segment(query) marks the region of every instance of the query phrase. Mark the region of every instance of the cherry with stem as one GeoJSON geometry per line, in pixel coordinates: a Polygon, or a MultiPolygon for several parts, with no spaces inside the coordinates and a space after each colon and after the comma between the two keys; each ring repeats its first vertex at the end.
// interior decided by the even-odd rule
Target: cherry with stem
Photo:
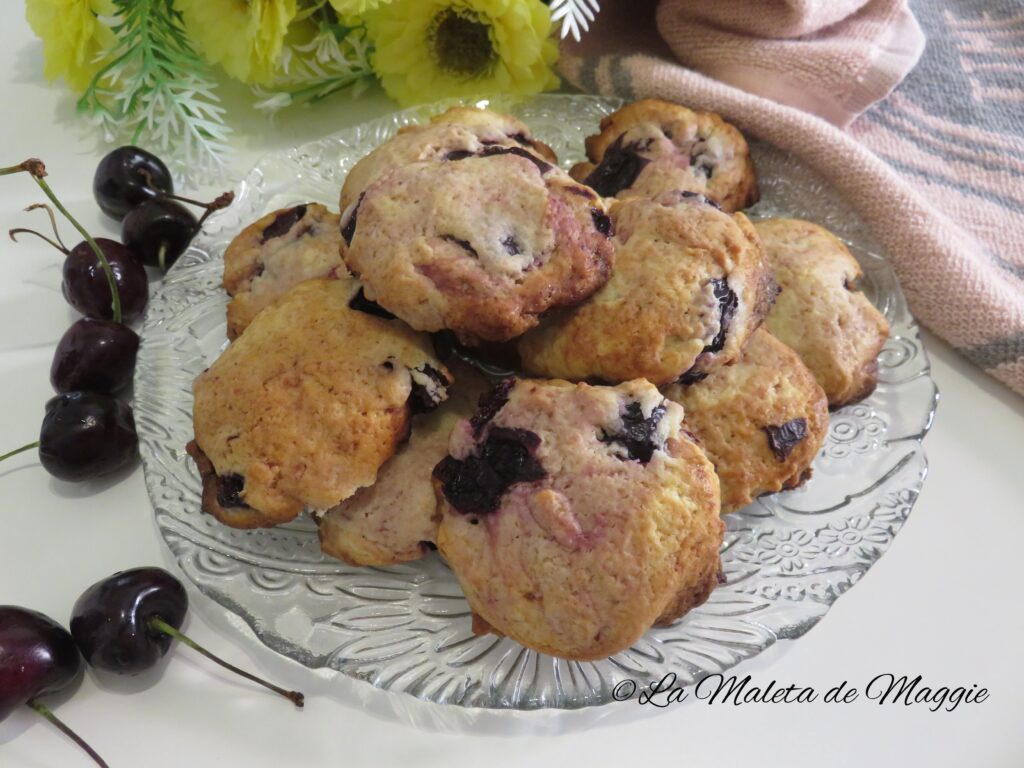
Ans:
{"type": "Polygon", "coordinates": [[[102,768],[108,767],[95,750],[56,716],[39,698],[65,689],[77,679],[82,666],[82,658],[70,633],[51,618],[34,610],[12,605],[0,605],[0,722],[24,704],[48,720],[77,744],[102,768]]]}
{"type": "Polygon", "coordinates": [[[126,214],[122,221],[121,237],[125,245],[139,256],[143,263],[166,271],[184,253],[210,214],[231,204],[234,198],[233,192],[225,192],[208,204],[168,193],[162,193],[141,203],[126,214]],[[199,221],[183,203],[199,206],[205,210],[199,221]]]}
{"type": "Polygon", "coordinates": [[[86,662],[94,668],[122,675],[134,675],[151,668],[169,651],[173,640],[178,640],[224,668],[264,687],[289,700],[298,707],[304,706],[304,695],[297,691],[290,691],[266,681],[219,658],[180,631],[188,609],[188,596],[182,583],[168,571],[157,567],[141,567],[119,572],[90,586],[74,604],[70,626],[71,633],[86,662]]]}
{"type": "Polygon", "coordinates": [[[75,390],[59,394],[47,401],[38,441],[23,446],[0,456],[0,461],[38,447],[38,458],[44,469],[52,476],[70,482],[80,482],[108,475],[132,463],[138,457],[138,439],[132,410],[128,404],[109,395],[98,392],[75,390]]]}
{"type": "Polygon", "coordinates": [[[63,242],[51,207],[44,202],[27,206],[26,211],[41,209],[47,213],[51,226],[53,239],[35,230],[23,227],[9,230],[9,237],[17,243],[17,235],[30,234],[42,240],[65,255],[62,273],[62,293],[72,307],[88,317],[112,322],[115,326],[127,329],[126,325],[142,317],[149,295],[148,279],[144,268],[135,253],[119,242],[101,237],[95,239],[113,273],[122,315],[122,323],[112,320],[112,299],[103,265],[97,261],[89,244],[84,241],[69,249],[63,242]]]}
{"type": "Polygon", "coordinates": [[[101,265],[106,276],[112,299],[112,314],[114,322],[122,322],[121,304],[113,271],[102,250],[93,238],[78,222],[63,205],[56,196],[45,180],[47,173],[44,163],[36,158],[30,158],[15,166],[0,168],[0,176],[23,172],[28,173],[61,214],[77,229],[92,250],[101,265]]]}

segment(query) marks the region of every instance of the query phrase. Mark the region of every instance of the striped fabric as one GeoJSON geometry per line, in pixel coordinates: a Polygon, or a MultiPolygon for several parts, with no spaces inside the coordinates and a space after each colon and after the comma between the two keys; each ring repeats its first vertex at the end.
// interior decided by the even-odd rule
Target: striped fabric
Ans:
{"type": "MultiPolygon", "coordinates": [[[[713,57],[709,51],[693,52],[700,39],[687,31],[686,46],[678,47],[685,24],[666,25],[667,6],[700,7],[700,0],[626,0],[631,16],[628,30],[615,17],[616,0],[603,0],[600,18],[613,29],[610,35],[595,29],[584,47],[565,47],[560,67],[567,80],[582,89],[631,99],[653,96],[719,112],[748,132],[796,154],[831,181],[870,226],[890,255],[916,317],[970,360],[1024,395],[1024,7],[1019,0],[948,0],[944,2],[911,2],[911,8],[929,40],[918,64],[889,97],[867,110],[843,131],[847,118],[807,102],[809,88],[790,90],[773,85],[772,71],[781,65],[777,57],[760,80],[743,81],[731,72],[712,72],[732,85],[680,65],[676,58],[685,58],[692,68],[713,57]]],[[[793,70],[795,79],[822,68],[829,49],[821,45],[803,49],[814,61],[793,70]]],[[[843,28],[841,24],[793,42],[817,42],[843,28]]],[[[750,61],[764,60],[759,38],[749,38],[750,61]]],[[[781,2],[792,14],[793,0],[777,0],[762,5],[765,13],[781,2]]],[[[867,46],[866,57],[883,57],[892,51],[867,46]]],[[[883,98],[894,81],[873,96],[883,98]]],[[[772,39],[770,51],[779,51],[778,40],[772,39]]],[[[860,99],[871,94],[853,88],[860,99]]],[[[852,50],[845,39],[842,51],[852,50]]]]}
{"type": "MultiPolygon", "coordinates": [[[[919,65],[890,98],[875,107],[851,126],[850,134],[877,153],[939,210],[962,226],[983,245],[987,257],[999,268],[992,278],[1002,280],[1024,297],[1024,5],[1020,1],[986,2],[963,0],[949,3],[918,3],[913,7],[930,41],[919,65]]],[[[1024,326],[985,331],[982,339],[957,347],[968,359],[1011,383],[1024,377],[1024,326]]]]}

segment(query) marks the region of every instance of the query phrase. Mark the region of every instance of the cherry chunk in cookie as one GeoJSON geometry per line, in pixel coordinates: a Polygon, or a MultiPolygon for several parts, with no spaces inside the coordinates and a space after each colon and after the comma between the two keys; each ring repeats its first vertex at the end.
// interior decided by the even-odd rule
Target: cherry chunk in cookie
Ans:
{"type": "Polygon", "coordinates": [[[615,268],[611,279],[586,304],[546,316],[541,325],[518,340],[518,350],[525,370],[532,375],[615,383],[643,377],[660,386],[679,380],[697,380],[736,359],[750,334],[758,327],[777,293],[766,255],[756,231],[743,214],[729,215],[695,192],[678,191],[664,193],[653,199],[637,198],[613,203],[611,215],[614,230],[615,268]]]}
{"type": "Polygon", "coordinates": [[[588,137],[586,146],[589,162],[579,164],[571,170],[572,175],[605,197],[653,197],[670,190],[686,190],[705,195],[720,205],[724,211],[734,212],[753,204],[758,198],[755,172],[746,141],[738,130],[715,113],[696,111],[664,100],[646,99],[629,104],[601,120],[599,134],[588,137]]]}

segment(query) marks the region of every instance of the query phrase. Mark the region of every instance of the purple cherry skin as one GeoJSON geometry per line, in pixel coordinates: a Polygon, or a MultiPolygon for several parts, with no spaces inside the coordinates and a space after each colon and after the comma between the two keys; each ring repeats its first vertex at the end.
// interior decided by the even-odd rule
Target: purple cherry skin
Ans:
{"type": "Polygon", "coordinates": [[[60,691],[73,681],[81,668],[82,660],[71,635],[52,619],[38,612],[16,606],[0,605],[0,722],[18,708],[36,697],[60,691]]]}
{"type": "Polygon", "coordinates": [[[114,149],[101,160],[94,175],[93,186],[94,196],[100,208],[110,217],[120,220],[131,210],[146,200],[165,194],[173,194],[173,179],[166,165],[155,155],[141,148],[129,145],[114,149]]]}
{"type": "Polygon", "coordinates": [[[180,581],[167,571],[156,567],[142,567],[119,572],[89,587],[74,604],[70,626],[72,634],[87,663],[95,668],[123,675],[134,675],[153,667],[169,650],[172,640],[176,639],[223,667],[288,699],[298,707],[304,706],[304,695],[300,692],[286,690],[224,661],[207,650],[179,630],[188,610],[188,595],[180,581]]]}
{"type": "MultiPolygon", "coordinates": [[[[67,252],[63,267],[62,293],[72,307],[88,317],[109,320],[113,318],[112,299],[108,282],[102,266],[87,242],[83,241],[67,252]]],[[[143,265],[132,251],[119,242],[105,238],[95,238],[96,243],[103,252],[113,272],[122,308],[122,320],[130,324],[141,318],[149,297],[148,279],[143,265]]]]}
{"type": "Polygon", "coordinates": [[[173,199],[157,198],[143,203],[128,213],[122,221],[122,240],[141,260],[143,264],[165,271],[183,254],[199,230],[199,222],[189,210],[173,199]]]}
{"type": "Polygon", "coordinates": [[[188,609],[187,593],[179,580],[162,568],[144,567],[119,572],[89,587],[75,603],[70,624],[71,632],[87,663],[96,668],[123,675],[135,675],[153,667],[170,650],[172,636],[150,627],[151,619],[158,618],[178,630],[183,623],[188,609]]]}
{"type": "Polygon", "coordinates": [[[73,482],[93,479],[113,472],[131,463],[138,456],[138,440],[131,408],[126,404],[107,395],[92,392],[73,391],[57,395],[47,402],[39,440],[39,457],[44,469],[57,478],[73,482]]]}
{"type": "Polygon", "coordinates": [[[84,390],[108,394],[113,394],[127,388],[132,381],[136,357],[140,342],[138,334],[124,324],[90,318],[81,318],[70,326],[57,344],[50,372],[50,381],[55,391],[61,393],[77,390],[84,390]]]}
{"type": "Polygon", "coordinates": [[[82,659],[70,633],[44,614],[18,606],[2,605],[0,609],[0,722],[20,706],[26,705],[48,720],[86,752],[100,768],[108,768],[106,763],[85,741],[66,725],[45,705],[36,698],[61,691],[75,680],[82,666],[82,659]]]}

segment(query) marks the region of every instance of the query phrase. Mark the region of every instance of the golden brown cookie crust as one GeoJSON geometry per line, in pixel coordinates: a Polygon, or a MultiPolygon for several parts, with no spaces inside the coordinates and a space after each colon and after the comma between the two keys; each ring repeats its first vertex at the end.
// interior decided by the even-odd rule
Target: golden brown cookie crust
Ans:
{"type": "Polygon", "coordinates": [[[230,504],[222,504],[220,498],[220,484],[217,473],[212,463],[194,439],[186,445],[186,451],[195,463],[200,474],[202,485],[201,503],[203,511],[213,516],[219,521],[231,527],[242,529],[248,529],[272,526],[276,524],[274,519],[246,505],[237,506],[230,504]]]}
{"type": "Polygon", "coordinates": [[[518,348],[525,371],[533,375],[574,380],[596,380],[613,383],[644,377],[658,385],[670,384],[685,374],[696,377],[736,360],[750,333],[757,328],[776,293],[766,257],[754,228],[743,214],[729,215],[706,203],[704,197],[669,192],[652,200],[637,198],[613,204],[611,212],[615,266],[609,282],[583,305],[548,316],[540,326],[519,339],[518,348]]]}
{"type": "Polygon", "coordinates": [[[719,369],[702,381],[688,386],[676,384],[662,389],[666,396],[682,405],[686,412],[686,425],[696,436],[714,465],[721,482],[722,513],[732,512],[750,503],[760,495],[798,486],[809,477],[811,465],[826,437],[829,423],[826,396],[797,354],[761,327],[751,336],[737,362],[719,369]]]}
{"type": "Polygon", "coordinates": [[[629,104],[606,117],[600,123],[600,133],[586,138],[586,149],[590,162],[577,164],[569,171],[575,179],[593,184],[601,194],[625,198],[633,196],[653,197],[671,190],[685,190],[703,194],[717,202],[726,212],[734,212],[752,205],[758,198],[756,175],[747,143],[741,133],[715,113],[695,111],[671,102],[655,99],[646,99],[629,104]]]}
{"type": "Polygon", "coordinates": [[[891,331],[885,318],[855,286],[863,275],[860,266],[842,242],[826,229],[810,222],[793,219],[770,219],[757,222],[755,226],[762,238],[782,292],[766,319],[766,325],[779,339],[794,349],[822,386],[832,408],[859,401],[873,392],[877,382],[877,357],[891,331]]]}
{"type": "MultiPolygon", "coordinates": [[[[299,284],[257,316],[249,328],[193,383],[195,446],[207,457],[218,478],[236,476],[242,485],[238,500],[261,515],[260,525],[278,524],[294,518],[304,507],[326,510],[373,482],[380,466],[391,456],[408,433],[412,395],[419,393],[416,383],[429,368],[441,379],[451,379],[445,367],[434,357],[427,338],[397,324],[349,308],[350,287],[338,280],[318,279],[299,284]]],[[[234,518],[209,505],[207,510],[231,525],[234,518]]],[[[444,400],[444,387],[434,387],[433,397],[444,400]]]]}

